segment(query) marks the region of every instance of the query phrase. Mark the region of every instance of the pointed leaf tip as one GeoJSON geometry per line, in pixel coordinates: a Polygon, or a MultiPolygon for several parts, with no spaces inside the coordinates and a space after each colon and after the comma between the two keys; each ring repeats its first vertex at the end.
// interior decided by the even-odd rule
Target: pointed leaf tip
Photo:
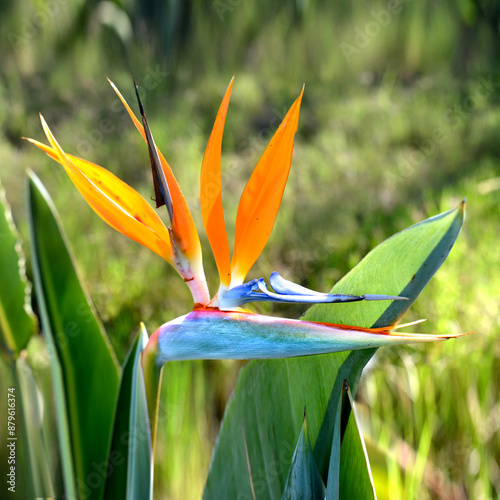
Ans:
{"type": "Polygon", "coordinates": [[[460,204],[460,207],[459,207],[463,216],[465,216],[466,208],[466,198],[465,196],[460,204]]]}
{"type": "Polygon", "coordinates": [[[301,433],[297,442],[288,474],[284,491],[282,496],[282,500],[298,500],[302,499],[321,500],[325,498],[326,489],[319,473],[315,460],[308,434],[304,407],[304,416],[301,433]]]}

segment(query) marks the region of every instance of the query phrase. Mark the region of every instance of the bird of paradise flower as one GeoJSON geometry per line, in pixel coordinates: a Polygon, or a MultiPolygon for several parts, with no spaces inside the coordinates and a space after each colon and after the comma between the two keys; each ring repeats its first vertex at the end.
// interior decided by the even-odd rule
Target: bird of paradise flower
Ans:
{"type": "MultiPolygon", "coordinates": [[[[313,354],[403,342],[426,342],[451,337],[447,335],[396,334],[390,332],[396,328],[362,328],[354,326],[311,322],[264,316],[239,308],[245,303],[258,301],[316,303],[335,303],[365,300],[405,300],[405,297],[372,294],[354,295],[319,293],[284,279],[276,272],[271,273],[269,282],[274,291],[268,289],[263,278],[244,283],[245,278],[267,243],[276,218],[291,166],[294,136],[297,129],[303,90],[293,104],[269,143],[253,172],[241,196],[236,219],[234,252],[231,260],[223,210],[221,191],[221,153],[223,130],[234,79],[234,76],[226,91],[207,145],[201,168],[201,210],[205,229],[219,273],[220,285],[217,293],[211,300],[203,268],[200,240],[189,208],[169,165],[155,144],[136,88],[142,120],[141,124],[115,85],[110,83],[147,144],[152,168],[157,209],[165,204],[171,224],[167,228],[156,212],[140,194],[107,170],[95,164],[64,152],[41,115],[41,122],[50,146],[33,139],[27,139],[63,166],[72,181],[88,203],[100,217],[112,227],[156,253],[173,266],[189,287],[194,301],[193,311],[162,326],[151,340],[174,339],[176,330],[204,330],[208,338],[210,329],[228,336],[244,332],[262,333],[261,347],[244,348],[239,337],[224,349],[229,352],[210,355],[204,348],[204,357],[265,358],[313,354]],[[302,349],[286,346],[293,336],[302,344],[302,349]],[[273,341],[282,334],[286,337],[279,348],[273,341]]],[[[170,348],[158,351],[159,359],[167,361],[170,348]]],[[[193,347],[192,353],[184,352],[183,360],[198,355],[193,347]]]]}
{"type": "MultiPolygon", "coordinates": [[[[50,146],[33,139],[27,139],[61,164],[74,184],[91,207],[110,226],[153,251],[174,267],[190,289],[195,303],[192,311],[161,326],[150,338],[144,352],[147,366],[145,376],[155,378],[158,387],[160,367],[167,361],[185,359],[256,359],[289,357],[327,353],[395,344],[436,341],[458,336],[453,334],[437,335],[393,332],[404,325],[379,328],[372,328],[272,317],[253,313],[240,307],[246,303],[260,301],[314,303],[341,303],[365,300],[405,300],[405,297],[369,294],[355,295],[320,293],[286,280],[274,271],[269,277],[270,290],[262,277],[245,283],[245,278],[267,243],[276,218],[291,166],[294,138],[298,125],[300,107],[304,89],[292,105],[258,162],[242,194],[236,216],[234,251],[231,259],[223,211],[221,188],[221,151],[224,126],[234,78],[228,87],[221,104],[206,149],[201,168],[201,210],[205,229],[218,269],[220,284],[216,295],[210,297],[203,268],[200,240],[189,208],[169,165],[155,144],[136,88],[142,123],[138,119],[114,84],[110,83],[148,147],[154,182],[156,208],[166,205],[170,224],[166,226],[152,207],[139,193],[104,168],[63,151],[41,115],[41,122],[50,146]]],[[[155,409],[149,407],[154,434],[155,409]]]]}

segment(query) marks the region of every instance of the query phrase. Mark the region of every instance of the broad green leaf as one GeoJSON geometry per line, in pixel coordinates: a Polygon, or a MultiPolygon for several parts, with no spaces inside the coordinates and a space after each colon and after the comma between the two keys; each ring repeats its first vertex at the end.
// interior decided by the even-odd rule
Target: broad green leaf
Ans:
{"type": "Polygon", "coordinates": [[[114,410],[118,391],[118,370],[112,349],[75,269],[73,258],[49,196],[39,179],[31,173],[28,184],[28,214],[32,244],[33,271],[37,298],[43,329],[51,359],[62,462],[66,494],[81,499],[100,499],[105,479],[103,474],[111,435],[114,410]]]}
{"type": "MultiPolygon", "coordinates": [[[[320,474],[326,479],[331,456],[334,425],[341,425],[336,415],[345,379],[354,394],[363,368],[377,349],[367,349],[327,355],[250,362],[241,372],[232,398],[228,404],[219,436],[213,455],[204,497],[208,499],[252,498],[248,469],[242,434],[242,422],[245,422],[247,444],[256,496],[260,499],[281,498],[282,489],[291,461],[292,439],[299,433],[303,408],[307,406],[309,435],[320,474]]],[[[341,323],[365,327],[391,325],[398,321],[445,259],[458,236],[463,220],[463,204],[457,209],[437,216],[415,225],[393,236],[374,249],[349,273],[332,288],[333,293],[380,293],[409,297],[408,301],[379,302],[369,303],[361,302],[337,305],[315,305],[303,317],[310,321],[341,323]]],[[[361,475],[366,477],[367,469],[362,448],[348,432],[344,438],[344,444],[350,448],[350,458],[356,463],[361,475]]],[[[345,470],[340,464],[340,483],[344,484],[345,470]]]]}
{"type": "Polygon", "coordinates": [[[0,295],[0,347],[4,347],[15,359],[21,350],[25,348],[36,327],[36,320],[30,307],[31,293],[31,286],[25,276],[25,260],[21,248],[21,241],[13,220],[11,212],[2,186],[0,183],[0,274],[1,278],[0,295]]]}
{"type": "Polygon", "coordinates": [[[152,448],[143,372],[141,361],[141,355],[147,343],[148,335],[143,327],[130,349],[122,368],[118,401],[115,416],[112,441],[109,456],[109,465],[104,495],[104,500],[123,499],[127,500],[142,499],[146,500],[152,498],[152,448]]]}
{"type": "Polygon", "coordinates": [[[326,490],[317,468],[308,436],[307,429],[306,417],[304,416],[303,426],[295,449],[284,490],[282,500],[295,500],[310,499],[323,500],[325,497],[326,490]]]}

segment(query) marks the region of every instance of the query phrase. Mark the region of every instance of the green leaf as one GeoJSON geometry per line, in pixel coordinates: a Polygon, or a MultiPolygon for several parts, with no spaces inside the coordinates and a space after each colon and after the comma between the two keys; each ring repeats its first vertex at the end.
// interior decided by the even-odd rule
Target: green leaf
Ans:
{"type": "Polygon", "coordinates": [[[367,500],[376,498],[368,457],[362,434],[359,427],[353,399],[349,386],[345,383],[342,392],[341,404],[335,417],[340,420],[340,425],[336,422],[334,433],[328,477],[328,486],[326,494],[326,500],[334,500],[346,498],[361,499],[367,500]]]}
{"type": "Polygon", "coordinates": [[[310,499],[323,500],[325,497],[326,489],[317,469],[307,431],[306,417],[304,416],[303,426],[295,449],[283,494],[282,500],[295,500],[310,499]]]}
{"type": "Polygon", "coordinates": [[[261,499],[281,499],[295,447],[296,438],[302,427],[303,408],[307,408],[308,435],[314,450],[314,457],[321,476],[326,480],[333,437],[333,426],[338,400],[341,394],[343,381],[347,378],[351,387],[356,387],[362,367],[371,358],[371,351],[360,350],[329,355],[260,361],[253,361],[241,370],[233,395],[226,408],[224,419],[214,452],[204,495],[205,499],[253,498],[244,441],[246,437],[250,467],[256,498],[261,499]]]}
{"type": "Polygon", "coordinates": [[[111,434],[114,410],[118,391],[118,370],[112,349],[100,323],[96,318],[92,305],[75,269],[74,262],[54,208],[49,196],[39,179],[31,173],[28,184],[28,214],[32,244],[33,271],[37,298],[43,329],[49,352],[52,369],[64,482],[67,496],[83,499],[100,499],[105,479],[104,473],[111,434]]]}
{"type": "MultiPolygon", "coordinates": [[[[343,385],[346,380],[354,395],[363,368],[377,349],[367,349],[326,355],[250,362],[241,372],[232,398],[228,404],[212,460],[204,496],[208,499],[252,498],[252,494],[242,431],[242,422],[245,422],[248,455],[256,497],[260,499],[281,499],[281,493],[291,461],[293,448],[290,442],[299,434],[303,407],[307,406],[309,435],[320,474],[325,479],[329,468],[334,431],[340,432],[340,419],[337,415],[343,385]]],[[[408,301],[379,302],[313,306],[304,316],[306,320],[357,325],[364,327],[392,325],[403,315],[447,256],[462,226],[464,210],[462,205],[457,209],[437,216],[415,225],[393,236],[374,249],[349,273],[332,288],[333,293],[379,293],[409,297],[408,301]]],[[[363,450],[350,431],[345,434],[342,446],[350,449],[349,454],[357,465],[350,473],[364,477],[368,474],[363,450]]],[[[340,484],[345,484],[346,470],[340,463],[340,484]]]]}
{"type": "Polygon", "coordinates": [[[152,498],[152,447],[143,371],[141,361],[141,355],[147,343],[148,335],[143,328],[132,345],[122,368],[118,401],[116,409],[112,440],[109,458],[108,478],[106,484],[104,496],[104,500],[125,499],[129,500],[152,498]]]}
{"type": "Polygon", "coordinates": [[[2,186],[0,183],[0,274],[3,285],[0,289],[0,344],[12,357],[16,358],[21,350],[25,348],[36,327],[36,320],[30,306],[31,294],[31,286],[25,276],[25,260],[21,248],[21,241],[13,220],[11,212],[2,186]]]}
{"type": "Polygon", "coordinates": [[[26,472],[25,479],[31,498],[51,498],[55,496],[50,471],[50,461],[46,443],[44,442],[43,421],[48,412],[44,407],[44,402],[31,369],[22,356],[16,360],[15,373],[16,399],[18,403],[18,417],[21,444],[24,448],[24,464],[18,464],[18,470],[23,468],[26,472]]]}

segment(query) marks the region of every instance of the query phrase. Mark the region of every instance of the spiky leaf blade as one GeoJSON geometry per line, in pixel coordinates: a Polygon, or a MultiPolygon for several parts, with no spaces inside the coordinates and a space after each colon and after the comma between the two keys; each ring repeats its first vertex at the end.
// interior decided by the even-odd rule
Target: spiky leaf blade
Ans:
{"type": "Polygon", "coordinates": [[[111,433],[115,403],[118,392],[118,369],[112,349],[76,271],[73,258],[51,199],[40,180],[32,173],[29,178],[27,191],[28,213],[32,245],[32,264],[38,304],[44,333],[51,359],[62,462],[67,496],[73,494],[77,499],[100,500],[104,483],[101,471],[95,468],[106,462],[111,433]]]}

